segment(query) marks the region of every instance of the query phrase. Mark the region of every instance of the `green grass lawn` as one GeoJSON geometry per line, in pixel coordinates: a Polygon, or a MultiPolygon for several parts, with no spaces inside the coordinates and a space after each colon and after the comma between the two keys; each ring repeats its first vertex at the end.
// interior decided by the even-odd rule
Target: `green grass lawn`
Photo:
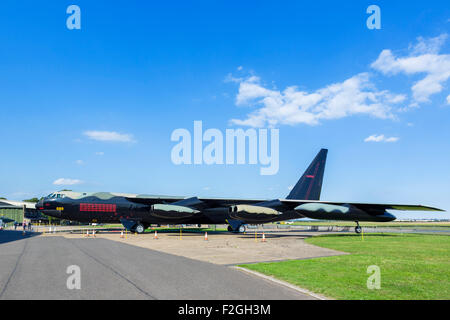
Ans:
{"type": "MultiPolygon", "coordinates": [[[[383,222],[360,222],[360,226],[375,227],[406,227],[435,228],[450,228],[450,222],[383,222]]],[[[346,226],[355,227],[355,223],[351,221],[347,222],[348,221],[298,221],[289,225],[310,226],[346,226]]]]}
{"type": "Polygon", "coordinates": [[[332,235],[315,237],[307,239],[307,243],[350,253],[349,255],[302,260],[295,260],[272,263],[261,263],[242,266],[280,279],[329,297],[339,299],[450,299],[450,237],[441,235],[385,234],[364,235],[364,242],[359,235],[332,235]],[[380,266],[381,273],[381,289],[369,290],[366,284],[368,277],[367,268],[372,265],[380,266]]]}

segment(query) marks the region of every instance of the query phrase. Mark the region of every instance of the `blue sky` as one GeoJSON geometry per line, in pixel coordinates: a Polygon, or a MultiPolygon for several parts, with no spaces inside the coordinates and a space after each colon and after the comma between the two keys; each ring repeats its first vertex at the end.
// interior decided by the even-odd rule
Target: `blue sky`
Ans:
{"type": "MultiPolygon", "coordinates": [[[[0,5],[0,70],[1,146],[0,169],[0,196],[18,200],[47,194],[58,189],[227,197],[283,198],[321,147],[330,148],[322,196],[325,200],[425,204],[450,210],[450,66],[450,10],[445,1],[317,1],[313,3],[294,1],[263,1],[242,3],[238,1],[195,1],[170,3],[133,1],[3,1],[0,5]],[[174,142],[170,141],[171,132],[180,127],[193,131],[194,120],[202,120],[204,128],[274,128],[280,129],[280,168],[275,176],[260,176],[259,165],[174,165],[170,157],[174,142]],[[71,3],[81,7],[81,30],[68,30],[66,9],[71,3]],[[381,30],[368,30],[366,8],[373,3],[381,8],[381,30]]],[[[450,218],[450,214],[418,213],[395,214],[400,217],[427,217],[450,218]]]]}

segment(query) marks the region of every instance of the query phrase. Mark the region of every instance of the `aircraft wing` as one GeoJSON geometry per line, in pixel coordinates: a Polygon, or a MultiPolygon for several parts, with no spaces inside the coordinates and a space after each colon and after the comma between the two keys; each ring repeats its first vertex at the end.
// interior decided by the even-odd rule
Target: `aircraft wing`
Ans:
{"type": "Polygon", "coordinates": [[[353,206],[364,208],[362,207],[376,208],[388,210],[410,211],[438,211],[443,212],[444,210],[437,208],[427,206],[419,205],[409,205],[387,204],[371,204],[357,203],[351,205],[355,205],[353,206]]]}
{"type": "MultiPolygon", "coordinates": [[[[192,198],[166,197],[161,198],[155,197],[136,197],[132,198],[126,198],[130,201],[151,206],[151,215],[161,218],[170,219],[174,221],[191,217],[201,213],[204,210],[213,209],[227,208],[229,217],[228,223],[232,224],[234,220],[243,223],[264,223],[274,221],[278,219],[284,220],[302,217],[317,219],[358,221],[392,221],[396,218],[385,210],[444,211],[437,208],[419,205],[386,204],[370,203],[334,202],[314,200],[280,199],[269,200],[253,199],[234,199],[204,198],[190,197],[192,198]]],[[[203,214],[207,214],[206,210],[203,214]]]]}
{"type": "Polygon", "coordinates": [[[291,206],[296,206],[307,203],[319,203],[342,206],[349,205],[359,208],[363,210],[390,210],[413,211],[439,211],[441,212],[446,211],[438,208],[428,206],[418,205],[391,204],[367,203],[338,202],[320,201],[313,201],[291,200],[279,200],[284,204],[291,206]]]}
{"type": "Polygon", "coordinates": [[[441,209],[428,206],[418,205],[390,204],[368,203],[338,202],[307,200],[302,200],[278,199],[274,200],[260,199],[207,198],[202,198],[192,197],[188,198],[172,197],[163,197],[141,198],[138,197],[134,198],[127,198],[127,200],[137,203],[150,205],[163,203],[189,207],[198,210],[210,208],[224,207],[241,204],[256,205],[271,208],[276,207],[281,211],[292,210],[299,205],[307,203],[318,203],[342,206],[349,205],[359,208],[365,211],[398,210],[407,211],[437,211],[441,212],[446,211],[441,209]]]}
{"type": "Polygon", "coordinates": [[[237,204],[254,204],[267,201],[267,200],[236,199],[214,198],[203,198],[191,197],[187,198],[173,197],[147,197],[143,198],[137,197],[127,197],[126,199],[131,202],[142,204],[150,205],[155,204],[170,204],[191,207],[199,209],[205,208],[224,207],[237,204]]]}

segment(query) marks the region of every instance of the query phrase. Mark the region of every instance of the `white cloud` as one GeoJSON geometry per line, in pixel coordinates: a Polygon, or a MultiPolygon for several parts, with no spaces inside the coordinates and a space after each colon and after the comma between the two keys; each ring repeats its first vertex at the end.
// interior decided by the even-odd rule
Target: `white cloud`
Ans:
{"type": "Polygon", "coordinates": [[[98,156],[103,156],[104,154],[104,152],[96,152],[95,154],[98,156]]]}
{"type": "Polygon", "coordinates": [[[80,180],[76,179],[71,179],[61,178],[56,180],[52,183],[55,185],[74,185],[84,183],[80,180]]]}
{"type": "Polygon", "coordinates": [[[432,54],[437,54],[446,41],[448,37],[449,36],[445,33],[433,38],[427,38],[419,37],[417,38],[417,42],[414,46],[410,45],[409,47],[410,51],[412,51],[411,55],[432,54]]]}
{"type": "Polygon", "coordinates": [[[300,124],[317,125],[323,120],[338,119],[358,114],[369,115],[380,119],[396,118],[391,110],[393,104],[397,104],[405,100],[405,95],[395,95],[386,90],[382,91],[377,90],[370,80],[368,73],[360,73],[342,82],[329,85],[313,92],[300,91],[296,86],[291,86],[282,91],[264,88],[258,76],[251,76],[246,79],[237,79],[229,75],[228,80],[239,83],[239,90],[236,100],[236,105],[256,105],[261,107],[249,114],[245,120],[235,119],[230,120],[235,124],[256,127],[282,125],[280,124],[291,125],[300,124]]]}
{"type": "Polygon", "coordinates": [[[115,132],[105,131],[84,131],[86,132],[82,133],[90,139],[99,141],[116,142],[135,142],[132,134],[123,134],[115,132]]]}
{"type": "Polygon", "coordinates": [[[231,74],[233,73],[229,73],[229,75],[228,73],[224,80],[225,83],[231,82],[238,83],[245,80],[243,79],[245,78],[238,77],[240,78],[236,78],[231,74]]]}
{"type": "MultiPolygon", "coordinates": [[[[231,74],[227,75],[225,81],[239,84],[239,89],[235,100],[236,105],[254,107],[254,111],[249,113],[242,119],[230,119],[232,124],[255,127],[304,124],[313,125],[319,124],[326,120],[338,119],[356,115],[366,115],[381,119],[395,119],[398,113],[409,111],[411,107],[417,107],[422,103],[429,102],[432,95],[442,92],[445,84],[450,77],[450,54],[439,54],[449,35],[445,33],[433,38],[418,37],[415,44],[409,46],[407,55],[398,56],[388,49],[382,51],[376,60],[371,64],[371,68],[389,76],[400,74],[420,76],[418,80],[411,85],[412,94],[407,103],[407,95],[401,94],[394,94],[387,90],[378,90],[371,80],[371,74],[367,72],[357,74],[343,81],[328,85],[314,91],[301,90],[294,85],[281,90],[263,84],[260,78],[250,73],[249,77],[235,77],[231,74]]],[[[450,94],[446,101],[450,106],[450,94]]]]}
{"type": "Polygon", "coordinates": [[[82,160],[77,160],[74,162],[78,165],[84,165],[84,161],[82,160]]]}
{"type": "Polygon", "coordinates": [[[411,106],[417,106],[421,103],[428,102],[431,95],[441,92],[443,89],[443,85],[450,77],[450,55],[446,54],[437,54],[448,37],[446,33],[437,37],[428,39],[420,37],[417,39],[418,43],[412,47],[410,45],[410,55],[405,57],[397,57],[388,49],[382,51],[376,61],[372,63],[371,67],[381,72],[386,75],[395,75],[401,73],[409,75],[420,74],[425,74],[425,77],[414,83],[411,89],[413,94],[413,102],[411,106]]]}
{"type": "Polygon", "coordinates": [[[391,143],[396,142],[400,139],[397,137],[384,137],[386,136],[382,134],[380,135],[372,135],[368,137],[363,141],[366,142],[382,142],[391,143]]]}

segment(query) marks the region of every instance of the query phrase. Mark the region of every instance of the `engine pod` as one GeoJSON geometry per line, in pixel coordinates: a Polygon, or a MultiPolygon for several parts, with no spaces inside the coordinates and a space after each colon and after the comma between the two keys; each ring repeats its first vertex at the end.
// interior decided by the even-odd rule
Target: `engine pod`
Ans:
{"type": "Polygon", "coordinates": [[[159,218],[170,219],[177,219],[188,218],[193,216],[199,212],[199,211],[188,207],[175,205],[165,204],[155,204],[151,206],[151,210],[150,214],[155,217],[159,218]]]}
{"type": "Polygon", "coordinates": [[[265,207],[248,205],[234,205],[229,208],[229,214],[232,219],[240,220],[249,223],[261,223],[273,221],[277,217],[281,214],[281,213],[274,209],[265,207]]]}
{"type": "Polygon", "coordinates": [[[365,221],[372,217],[372,216],[358,208],[347,204],[343,205],[337,205],[322,203],[306,203],[296,207],[295,210],[302,215],[314,219],[336,220],[353,221],[365,221]]]}

